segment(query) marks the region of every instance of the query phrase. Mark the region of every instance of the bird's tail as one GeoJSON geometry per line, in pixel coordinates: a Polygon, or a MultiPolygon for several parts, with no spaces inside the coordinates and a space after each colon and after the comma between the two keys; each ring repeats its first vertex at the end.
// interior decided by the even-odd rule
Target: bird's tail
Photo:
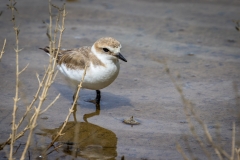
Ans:
{"type": "MultiPolygon", "coordinates": [[[[44,51],[49,55],[50,55],[50,50],[49,46],[47,46],[43,48],[38,48],[44,51]]],[[[56,50],[56,48],[54,51],[53,49],[53,53],[58,51],[56,50]]]]}
{"type": "MultiPolygon", "coordinates": [[[[57,54],[57,49],[53,49],[52,51],[54,59],[55,57],[56,59],[56,55],[57,57],[57,62],[61,56],[61,50],[59,50],[58,57],[57,54]]],[[[50,56],[52,56],[50,54],[50,50],[49,46],[47,46],[43,48],[38,48],[44,51],[50,56]]]]}

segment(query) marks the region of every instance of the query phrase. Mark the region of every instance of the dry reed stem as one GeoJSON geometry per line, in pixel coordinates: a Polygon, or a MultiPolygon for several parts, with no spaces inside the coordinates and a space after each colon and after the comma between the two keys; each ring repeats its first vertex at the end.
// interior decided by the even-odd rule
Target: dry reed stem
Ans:
{"type": "MultiPolygon", "coordinates": [[[[29,128],[27,125],[24,129],[17,134],[16,133],[15,140],[14,141],[22,137],[24,134],[29,128]]],[[[6,141],[0,145],[0,150],[2,150],[3,149],[5,145],[10,145],[11,143],[12,137],[10,134],[10,136],[7,141],[6,141]]]]}
{"type": "MultiPolygon", "coordinates": [[[[25,159],[25,156],[28,148],[30,144],[33,131],[37,124],[36,124],[38,116],[49,109],[56,101],[59,98],[60,94],[43,110],[41,110],[41,105],[42,107],[43,102],[46,98],[48,90],[53,82],[57,74],[57,71],[54,75],[54,69],[56,65],[56,64],[55,60],[53,63],[53,58],[50,58],[49,64],[47,70],[46,68],[44,76],[41,81],[38,74],[36,75],[39,83],[39,86],[37,91],[31,103],[27,106],[26,111],[18,123],[17,125],[16,122],[16,117],[17,103],[20,99],[18,97],[19,87],[18,89],[19,83],[19,75],[24,71],[25,71],[28,66],[24,67],[21,71],[19,71],[18,58],[18,53],[21,51],[18,46],[19,41],[18,40],[18,36],[20,31],[16,25],[14,11],[18,11],[15,7],[16,2],[14,0],[10,0],[10,4],[6,6],[8,6],[9,10],[10,8],[12,12],[12,19],[14,27],[16,42],[16,48],[14,49],[16,53],[16,89],[15,93],[13,110],[12,127],[12,134],[11,134],[6,142],[0,144],[0,151],[6,144],[10,145],[10,149],[9,158],[11,160],[13,159],[13,147],[14,143],[18,138],[22,137],[27,130],[31,130],[29,132],[28,139],[21,157],[21,160],[25,159]],[[37,99],[39,99],[38,107],[35,107],[35,111],[31,118],[29,123],[28,124],[21,132],[17,133],[17,130],[22,123],[25,118],[33,107],[33,106],[37,99]],[[39,97],[40,91],[42,91],[40,96],[39,97]]],[[[63,11],[62,26],[62,27],[57,29],[58,25],[55,30],[59,29],[60,31],[60,37],[58,43],[58,48],[61,48],[60,47],[62,34],[64,30],[64,22],[66,14],[65,9],[65,5],[61,11],[63,11]]],[[[4,42],[3,48],[1,52],[1,57],[4,52],[4,48],[6,43],[6,39],[4,42]]],[[[52,41],[50,41],[50,46],[52,46],[52,41]]],[[[50,0],[49,1],[49,6],[51,6],[51,4],[50,0]]],[[[52,21],[51,16],[51,10],[50,13],[50,18],[52,21]]],[[[50,23],[50,28],[52,27],[50,23]]],[[[58,50],[59,53],[59,49],[58,50]]]]}
{"type": "Polygon", "coordinates": [[[43,110],[38,114],[41,114],[45,112],[52,106],[53,106],[53,105],[57,100],[60,96],[60,92],[56,98],[55,96],[55,99],[43,110]]]}
{"type": "Polygon", "coordinates": [[[56,147],[53,147],[55,148],[46,154],[47,155],[48,155],[55,151],[56,151],[63,146],[62,144],[56,147]]]}
{"type": "MultiPolygon", "coordinates": [[[[239,154],[240,150],[237,150],[235,147],[235,123],[233,123],[232,142],[232,144],[231,155],[230,155],[218,145],[214,142],[210,133],[208,129],[207,130],[207,125],[201,120],[194,110],[193,104],[188,100],[185,97],[183,93],[182,89],[176,82],[176,81],[170,73],[170,69],[168,67],[166,63],[166,61],[161,62],[158,60],[154,60],[161,63],[164,63],[166,73],[168,74],[176,89],[179,93],[181,97],[182,101],[184,105],[184,110],[187,120],[190,130],[192,134],[197,141],[199,145],[200,145],[208,159],[211,159],[210,153],[208,151],[200,137],[198,135],[190,117],[189,114],[200,124],[204,132],[205,137],[206,137],[209,144],[212,145],[213,148],[219,159],[222,160],[223,158],[223,156],[229,160],[234,160],[235,151],[238,155],[237,159],[239,160],[239,154]]],[[[177,149],[184,159],[188,159],[179,144],[177,144],[177,149]]]]}
{"type": "MultiPolygon", "coordinates": [[[[41,111],[41,109],[42,105],[46,98],[47,94],[48,91],[56,76],[56,74],[54,74],[54,70],[56,65],[56,61],[53,56],[50,56],[49,61],[49,65],[47,71],[48,71],[47,74],[46,80],[43,86],[41,95],[39,97],[39,102],[37,107],[35,107],[35,111],[34,114],[31,119],[31,123],[29,127],[29,134],[27,140],[27,142],[21,157],[20,159],[23,160],[25,159],[25,156],[27,152],[28,148],[30,144],[34,128],[36,127],[37,123],[37,119],[40,114],[44,112],[50,107],[53,105],[60,95],[60,94],[53,100],[45,110],[41,111]]],[[[48,35],[50,40],[49,43],[50,50],[50,54],[53,55],[52,50],[52,48],[56,48],[52,45],[54,45],[54,43],[52,40],[52,30],[51,32],[52,24],[52,17],[51,4],[51,0],[49,0],[49,7],[50,21],[48,31],[49,29],[48,35]]],[[[63,8],[63,12],[62,17],[63,15],[62,22],[62,27],[60,30],[60,32],[58,44],[58,48],[59,48],[60,48],[62,37],[62,36],[64,29],[64,22],[66,14],[65,13],[65,5],[63,8]]],[[[57,53],[58,55],[59,50],[60,49],[58,49],[57,53]]]]}
{"type": "Polygon", "coordinates": [[[176,146],[177,151],[181,154],[184,160],[189,160],[184,152],[182,148],[178,143],[176,146]]]}
{"type": "Polygon", "coordinates": [[[45,91],[44,93],[44,90],[49,89],[50,85],[51,85],[52,81],[46,85],[46,80],[45,80],[49,75],[49,71],[50,73],[49,66],[45,73],[44,77],[43,77],[41,82],[37,73],[37,77],[39,84],[39,86],[37,91],[32,101],[29,106],[28,106],[26,111],[23,116],[19,122],[18,126],[20,126],[20,125],[25,118],[26,116],[29,112],[32,109],[33,105],[37,99],[37,98],[40,100],[38,106],[38,108],[35,107],[35,111],[30,120],[28,124],[24,129],[23,131],[19,133],[22,137],[27,130],[30,130],[29,133],[27,142],[25,146],[24,153],[23,151],[21,159],[24,159],[28,148],[30,144],[33,131],[33,130],[36,126],[37,119],[40,114],[44,112],[53,105],[53,104],[59,97],[59,95],[54,99],[52,103],[42,111],[40,109],[44,100],[45,100],[46,95],[47,95],[45,91]],[[39,95],[42,88],[42,93],[40,97],[39,95]],[[45,82],[45,85],[42,84],[45,82]],[[40,98],[43,97],[45,98],[40,98]]]}
{"type": "Polygon", "coordinates": [[[18,127],[20,126],[25,118],[28,114],[32,108],[34,103],[35,103],[37,99],[41,89],[43,85],[43,83],[46,77],[47,73],[46,71],[43,77],[41,82],[39,78],[39,76],[36,72],[36,76],[37,78],[39,83],[37,91],[33,98],[32,102],[28,105],[24,114],[20,120],[17,126],[18,127]]]}
{"type": "Polygon", "coordinates": [[[194,156],[193,151],[190,146],[188,139],[188,138],[185,134],[184,139],[184,140],[186,147],[187,149],[188,147],[189,153],[191,158],[189,159],[198,159],[194,156]]]}
{"type": "Polygon", "coordinates": [[[71,115],[74,111],[74,109],[76,106],[75,107],[79,94],[81,87],[82,89],[82,84],[85,77],[87,68],[88,67],[86,64],[84,72],[82,79],[79,84],[78,87],[73,103],[70,109],[69,108],[69,112],[61,128],[57,133],[57,134],[54,138],[50,144],[47,148],[46,150],[48,150],[52,145],[53,147],[53,145],[58,138],[62,135],[63,135],[63,130],[65,127],[71,115]]]}
{"type": "Polygon", "coordinates": [[[16,150],[13,154],[13,155],[17,153],[18,150],[22,144],[20,143],[16,150]]]}
{"type": "MultiPolygon", "coordinates": [[[[65,5],[64,3],[62,10],[62,23],[61,21],[62,26],[61,27],[59,26],[58,28],[58,18],[57,18],[55,31],[56,33],[58,29],[60,32],[60,36],[59,37],[57,51],[56,56],[57,58],[60,50],[61,43],[62,35],[65,29],[64,27],[65,23],[63,22],[65,22],[65,18],[67,14],[65,9],[65,5]]],[[[53,66],[54,68],[56,65],[56,61],[54,61],[53,66]]]]}
{"type": "Polygon", "coordinates": [[[2,49],[0,53],[0,61],[5,51],[6,39],[4,39],[4,43],[2,49]]]}
{"type": "MultiPolygon", "coordinates": [[[[191,121],[190,116],[188,116],[189,113],[188,109],[192,110],[190,106],[191,106],[191,102],[186,99],[183,93],[182,88],[178,85],[176,81],[170,72],[170,70],[166,62],[166,61],[160,62],[164,64],[166,73],[169,75],[170,79],[174,85],[175,89],[179,92],[181,99],[184,105],[184,110],[189,127],[192,134],[197,141],[200,146],[204,152],[205,154],[206,156],[207,154],[208,159],[211,159],[210,154],[204,145],[204,144],[199,136],[198,136],[194,126],[191,121]]],[[[157,62],[159,62],[158,60],[157,62]]]]}
{"type": "MultiPolygon", "coordinates": [[[[229,159],[231,159],[230,155],[225,151],[221,149],[218,145],[214,143],[212,137],[209,132],[209,129],[208,131],[206,124],[198,117],[200,116],[197,116],[196,112],[195,112],[191,103],[187,103],[190,104],[185,106],[192,112],[190,112],[193,116],[196,121],[201,125],[204,131],[205,136],[210,144],[213,146],[215,152],[218,156],[218,157],[220,160],[223,159],[222,156],[223,155],[229,159]]],[[[191,122],[189,118],[189,122],[188,120],[190,127],[191,131],[196,129],[195,128],[194,126],[191,122]]],[[[196,132],[193,132],[193,134],[195,137],[199,137],[198,136],[196,132]]],[[[203,145],[202,141],[200,140],[202,139],[198,139],[202,142],[199,142],[203,145]]],[[[204,145],[203,147],[205,148],[204,145]]],[[[184,96],[183,98],[185,98],[184,96]]]]}
{"type": "Polygon", "coordinates": [[[237,160],[240,160],[240,148],[235,148],[235,151],[237,155],[237,160]]]}
{"type": "Polygon", "coordinates": [[[29,62],[20,72],[19,70],[19,75],[26,70],[29,64],[29,62]]]}
{"type": "Polygon", "coordinates": [[[231,159],[229,160],[234,160],[235,152],[235,123],[233,123],[233,127],[232,136],[232,147],[231,151],[232,151],[231,155],[231,159]]]}
{"type": "Polygon", "coordinates": [[[12,130],[11,137],[12,135],[10,147],[9,158],[11,160],[13,159],[13,148],[17,131],[16,120],[16,113],[18,106],[17,107],[17,102],[20,100],[19,95],[19,77],[20,73],[26,69],[26,68],[19,72],[19,61],[18,59],[19,53],[21,50],[19,48],[19,41],[18,36],[20,31],[16,24],[15,13],[15,12],[17,9],[15,7],[16,2],[12,0],[10,0],[10,4],[8,6],[9,9],[11,9],[11,13],[13,25],[14,30],[15,34],[15,50],[14,48],[16,55],[16,82],[15,93],[14,102],[12,116],[12,130]]]}
{"type": "MultiPolygon", "coordinates": [[[[35,103],[37,99],[41,89],[43,85],[43,83],[46,77],[47,73],[46,71],[45,73],[41,81],[40,82],[39,76],[36,72],[36,76],[38,80],[39,84],[38,89],[31,103],[28,105],[24,114],[21,118],[16,126],[16,128],[20,128],[19,127],[22,123],[32,108],[34,103],[35,103]]],[[[29,125],[27,125],[21,132],[16,135],[15,140],[16,140],[23,136],[25,132],[29,129],[29,125]]],[[[8,139],[8,140],[3,143],[0,144],[0,150],[2,150],[5,146],[6,145],[12,144],[11,143],[12,135],[10,135],[8,139]]]]}

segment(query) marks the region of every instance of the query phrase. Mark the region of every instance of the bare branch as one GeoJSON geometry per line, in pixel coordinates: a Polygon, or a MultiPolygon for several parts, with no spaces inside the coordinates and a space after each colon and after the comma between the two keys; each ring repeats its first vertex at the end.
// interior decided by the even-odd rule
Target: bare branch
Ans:
{"type": "Polygon", "coordinates": [[[232,136],[232,150],[231,148],[232,151],[231,156],[231,160],[234,160],[234,157],[235,153],[234,155],[235,151],[235,132],[236,132],[235,128],[236,130],[235,123],[233,123],[233,127],[232,136]]]}
{"type": "Polygon", "coordinates": [[[88,65],[86,65],[85,68],[84,73],[82,79],[79,84],[78,87],[74,101],[70,109],[69,108],[69,112],[61,128],[50,144],[46,149],[47,150],[53,145],[58,138],[58,137],[62,135],[63,130],[65,127],[70,117],[70,116],[74,111],[75,105],[77,101],[78,98],[77,98],[79,94],[80,90],[82,86],[82,84],[84,80],[86,73],[86,72],[88,65]]]}
{"type": "Polygon", "coordinates": [[[176,147],[177,149],[177,150],[182,156],[184,160],[189,160],[184,152],[182,148],[178,143],[176,147]]]}
{"type": "Polygon", "coordinates": [[[4,39],[4,43],[2,49],[0,53],[0,61],[5,51],[6,39],[4,39]]]}
{"type": "MultiPolygon", "coordinates": [[[[35,111],[31,118],[29,126],[29,132],[26,144],[20,160],[24,160],[29,146],[31,142],[32,134],[33,136],[33,131],[37,124],[37,122],[38,116],[44,112],[53,105],[58,98],[59,98],[60,94],[54,99],[52,103],[47,106],[42,112],[41,109],[41,108],[47,96],[48,91],[53,81],[56,76],[56,74],[54,74],[54,69],[56,65],[56,61],[53,55],[53,49],[55,48],[54,43],[56,42],[52,40],[52,30],[51,32],[52,24],[52,13],[51,9],[52,5],[51,4],[51,0],[49,0],[49,10],[50,20],[47,33],[49,40],[49,52],[51,56],[50,56],[49,60],[49,64],[46,71],[46,77],[45,81],[40,82],[38,77],[38,81],[40,85],[41,87],[42,85],[42,91],[40,95],[38,96],[39,100],[37,107],[35,107],[35,111]]],[[[58,53],[60,48],[62,33],[64,32],[60,32],[59,38],[58,53]]],[[[62,23],[64,26],[64,17],[62,23]]],[[[65,11],[65,6],[64,9],[65,11]]]]}
{"type": "Polygon", "coordinates": [[[25,70],[26,70],[29,64],[29,62],[19,73],[19,75],[25,70]]]}
{"type": "Polygon", "coordinates": [[[60,94],[58,94],[58,95],[46,108],[39,113],[40,114],[41,114],[47,111],[57,100],[60,96],[60,94]]]}

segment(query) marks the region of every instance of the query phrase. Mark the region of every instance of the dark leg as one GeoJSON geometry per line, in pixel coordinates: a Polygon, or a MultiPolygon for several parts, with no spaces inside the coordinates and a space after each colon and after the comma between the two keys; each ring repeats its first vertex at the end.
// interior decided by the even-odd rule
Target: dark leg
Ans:
{"type": "Polygon", "coordinates": [[[96,98],[93,100],[88,100],[86,101],[96,104],[98,104],[99,106],[101,98],[101,94],[100,90],[96,90],[96,98]]]}
{"type": "MultiPolygon", "coordinates": [[[[73,113],[74,121],[77,122],[76,115],[77,107],[77,99],[75,105],[74,103],[73,106],[74,104],[73,113]]],[[[77,88],[75,92],[73,95],[73,104],[75,99],[75,98],[78,99],[78,97],[76,97],[77,92],[77,88]]]]}
{"type": "Polygon", "coordinates": [[[96,99],[96,104],[100,105],[98,104],[100,104],[101,94],[100,90],[96,90],[96,97],[95,101],[96,99]]]}
{"type": "MultiPolygon", "coordinates": [[[[76,98],[78,99],[78,97],[76,97],[76,93],[76,91],[73,95],[73,104],[75,99],[76,98]]],[[[76,102],[77,104],[77,101],[76,102]]]]}
{"type": "Polygon", "coordinates": [[[74,92],[73,97],[73,102],[74,102],[76,95],[74,92]]]}
{"type": "Polygon", "coordinates": [[[73,113],[74,121],[77,122],[76,114],[77,108],[77,104],[74,104],[73,113]]]}

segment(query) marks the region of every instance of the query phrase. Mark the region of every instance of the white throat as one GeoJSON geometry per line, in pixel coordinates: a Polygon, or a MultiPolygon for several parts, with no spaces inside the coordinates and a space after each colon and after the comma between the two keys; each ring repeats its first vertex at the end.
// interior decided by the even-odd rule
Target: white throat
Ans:
{"type": "Polygon", "coordinates": [[[117,61],[118,63],[118,60],[114,57],[112,55],[104,54],[106,53],[101,53],[97,52],[97,51],[93,45],[91,48],[91,52],[100,60],[104,63],[106,64],[111,63],[116,63],[116,59],[117,61]]]}

